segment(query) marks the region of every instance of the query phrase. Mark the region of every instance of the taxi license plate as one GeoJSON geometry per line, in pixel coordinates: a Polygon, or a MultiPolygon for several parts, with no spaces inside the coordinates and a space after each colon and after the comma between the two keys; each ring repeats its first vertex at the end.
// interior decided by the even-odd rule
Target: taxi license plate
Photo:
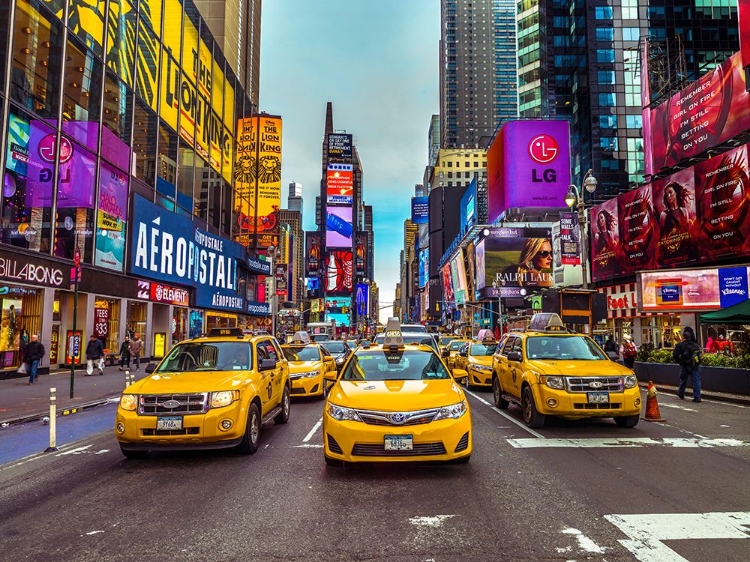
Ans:
{"type": "Polygon", "coordinates": [[[157,430],[182,430],[182,416],[163,416],[158,418],[157,419],[157,430]]]}
{"type": "Polygon", "coordinates": [[[384,438],[384,446],[385,450],[401,451],[406,450],[413,450],[413,435],[386,435],[384,438]]]}
{"type": "Polygon", "coordinates": [[[606,392],[587,392],[588,398],[588,403],[600,404],[601,403],[609,403],[609,394],[606,392]]]}

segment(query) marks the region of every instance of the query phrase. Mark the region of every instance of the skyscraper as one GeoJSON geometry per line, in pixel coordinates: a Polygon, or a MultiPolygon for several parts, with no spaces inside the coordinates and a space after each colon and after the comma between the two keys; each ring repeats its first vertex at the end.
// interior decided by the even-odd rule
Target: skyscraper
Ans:
{"type": "Polygon", "coordinates": [[[302,216],[303,212],[302,184],[297,182],[290,182],[289,185],[288,204],[287,206],[290,211],[298,211],[302,216]]]}

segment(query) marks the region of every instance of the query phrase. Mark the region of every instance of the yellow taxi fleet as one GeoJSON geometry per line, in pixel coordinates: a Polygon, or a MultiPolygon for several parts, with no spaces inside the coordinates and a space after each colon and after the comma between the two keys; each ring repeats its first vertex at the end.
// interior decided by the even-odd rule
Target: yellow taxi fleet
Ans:
{"type": "Polygon", "coordinates": [[[240,328],[210,330],[208,335],[178,343],[158,365],[150,364],[147,368],[148,376],[127,387],[121,396],[115,419],[115,434],[124,455],[128,457],[140,457],[152,450],[176,450],[234,448],[240,453],[251,454],[257,451],[261,426],[272,419],[279,425],[289,420],[291,388],[288,364],[277,341],[270,335],[245,335],[240,328]]]}
{"type": "Polygon", "coordinates": [[[534,315],[527,331],[510,333],[500,344],[493,358],[492,385],[495,405],[504,410],[511,402],[521,407],[524,421],[529,427],[538,428],[543,426],[548,415],[571,419],[612,417],[618,426],[633,428],[638,423],[641,407],[641,398],[636,377],[630,369],[609,359],[597,344],[589,337],[568,331],[557,314],[542,313],[534,315]]]}
{"type": "Polygon", "coordinates": [[[465,370],[467,374],[465,381],[467,388],[475,387],[492,387],[493,356],[497,347],[497,342],[493,339],[486,339],[479,342],[470,342],[460,349],[454,360],[454,368],[465,370]]]}
{"type": "Polygon", "coordinates": [[[404,343],[397,318],[388,319],[383,345],[361,346],[350,357],[339,374],[329,373],[325,378],[334,383],[330,388],[324,405],[323,424],[324,457],[327,464],[336,465],[345,462],[404,462],[409,461],[468,462],[472,452],[472,428],[470,407],[462,388],[450,373],[433,347],[419,343],[404,343]]]}
{"type": "Polygon", "coordinates": [[[442,352],[442,355],[448,367],[451,371],[455,366],[455,359],[459,352],[462,347],[467,344],[469,340],[464,338],[458,338],[452,340],[447,344],[442,352]]]}
{"type": "Polygon", "coordinates": [[[308,344],[296,344],[282,345],[282,350],[289,363],[289,375],[292,386],[291,392],[293,396],[311,396],[324,397],[325,387],[324,375],[329,371],[336,372],[337,368],[334,357],[322,346],[314,343],[308,344]]]}

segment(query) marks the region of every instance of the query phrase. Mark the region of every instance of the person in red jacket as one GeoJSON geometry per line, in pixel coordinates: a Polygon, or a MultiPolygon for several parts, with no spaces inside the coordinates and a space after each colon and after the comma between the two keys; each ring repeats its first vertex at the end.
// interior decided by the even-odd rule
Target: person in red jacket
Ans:
{"type": "Polygon", "coordinates": [[[726,338],[725,334],[721,333],[717,339],[712,342],[711,349],[711,353],[719,353],[729,355],[734,355],[734,345],[731,341],[726,338]]]}

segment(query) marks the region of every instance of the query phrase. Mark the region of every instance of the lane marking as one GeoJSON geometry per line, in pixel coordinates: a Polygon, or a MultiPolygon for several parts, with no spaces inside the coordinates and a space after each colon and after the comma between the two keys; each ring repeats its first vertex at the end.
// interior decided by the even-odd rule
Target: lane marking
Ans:
{"type": "Polygon", "coordinates": [[[562,439],[551,438],[543,439],[530,439],[507,439],[508,443],[515,448],[523,449],[528,448],[636,448],[655,446],[660,446],[676,448],[704,448],[727,447],[743,447],[750,446],[750,441],[746,441],[735,439],[678,438],[596,438],[562,439]]]}
{"type": "Polygon", "coordinates": [[[443,522],[451,518],[455,517],[455,515],[439,515],[431,517],[427,516],[409,518],[410,523],[416,526],[441,527],[443,522]]]}
{"type": "Polygon", "coordinates": [[[641,562],[687,562],[687,560],[665,545],[662,541],[675,540],[718,539],[750,539],[750,512],[708,512],[706,513],[690,513],[605,515],[604,518],[620,529],[622,533],[631,538],[617,540],[641,562]]]}
{"type": "Polygon", "coordinates": [[[303,443],[307,443],[317,431],[318,429],[322,424],[322,416],[316,423],[307,435],[303,440],[303,443]]]}
{"type": "Polygon", "coordinates": [[[93,445],[85,445],[87,446],[78,447],[65,452],[59,453],[55,456],[61,457],[59,456],[64,456],[74,454],[76,455],[81,454],[88,451],[87,450],[93,445]]]}
{"type": "Polygon", "coordinates": [[[472,396],[482,403],[489,406],[492,406],[492,403],[491,403],[480,396],[474,392],[468,390],[464,388],[464,393],[468,394],[472,396]]]}
{"type": "Polygon", "coordinates": [[[567,528],[562,531],[563,534],[571,535],[575,537],[578,542],[579,548],[585,552],[592,553],[602,554],[608,549],[597,544],[590,538],[583,534],[580,530],[573,528],[567,528]]]}
{"type": "Polygon", "coordinates": [[[503,411],[496,407],[490,402],[484,399],[473,392],[464,389],[464,392],[472,396],[484,404],[490,406],[492,410],[504,417],[508,420],[524,430],[529,433],[540,439],[545,439],[545,437],[541,434],[528,427],[524,424],[515,419],[503,411]]]}
{"type": "Polygon", "coordinates": [[[304,443],[306,444],[296,445],[292,447],[295,448],[305,448],[322,449],[324,445],[320,444],[314,444],[304,443]]]}
{"type": "Polygon", "coordinates": [[[697,409],[683,406],[678,405],[680,404],[663,403],[659,405],[662,407],[676,409],[688,412],[700,412],[697,409]]]}

